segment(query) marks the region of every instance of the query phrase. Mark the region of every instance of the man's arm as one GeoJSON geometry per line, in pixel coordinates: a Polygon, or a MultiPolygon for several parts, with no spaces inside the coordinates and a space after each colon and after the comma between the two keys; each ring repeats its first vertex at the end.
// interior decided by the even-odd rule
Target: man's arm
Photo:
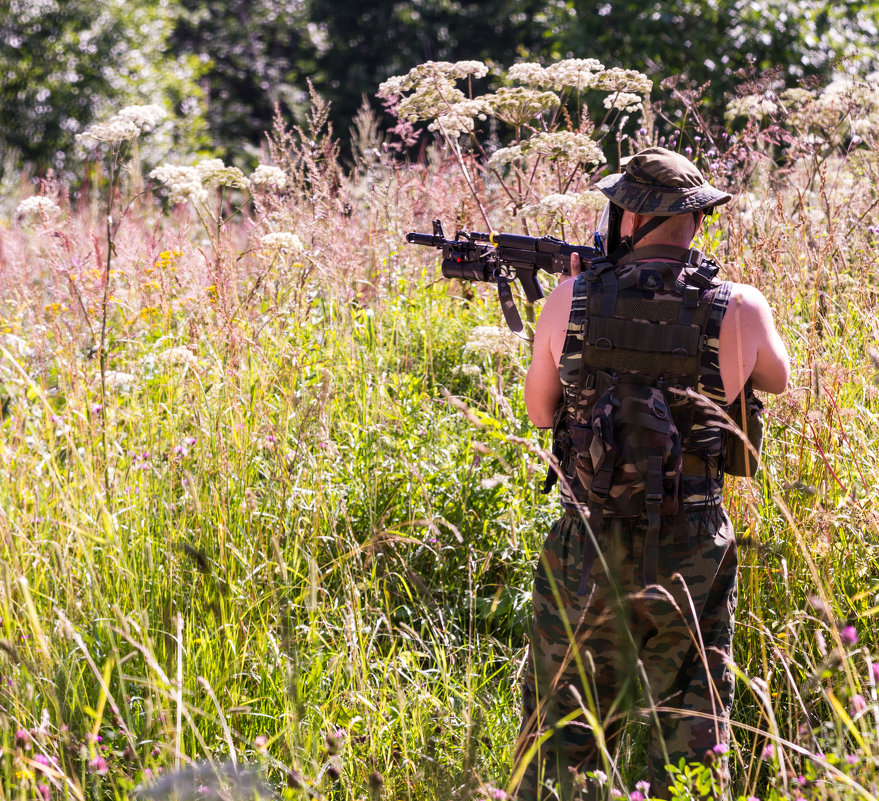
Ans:
{"type": "Polygon", "coordinates": [[[787,385],[790,374],[790,359],[786,348],[776,330],[769,304],[759,290],[747,285],[738,284],[734,286],[727,311],[722,322],[719,340],[719,364],[728,402],[737,397],[749,377],[754,388],[776,394],[783,392],[787,385]]]}
{"type": "Polygon", "coordinates": [[[533,346],[533,356],[525,380],[525,401],[530,420],[537,428],[548,428],[552,426],[555,412],[563,393],[562,385],[558,373],[558,366],[566,334],[573,292],[573,279],[568,279],[559,285],[547,299],[538,320],[533,346]]]}

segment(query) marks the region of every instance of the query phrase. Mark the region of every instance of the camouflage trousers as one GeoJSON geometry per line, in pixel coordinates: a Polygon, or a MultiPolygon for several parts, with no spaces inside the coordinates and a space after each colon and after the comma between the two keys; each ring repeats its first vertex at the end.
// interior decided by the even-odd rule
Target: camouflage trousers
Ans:
{"type": "Polygon", "coordinates": [[[513,797],[521,801],[541,801],[604,797],[609,788],[600,789],[595,781],[582,781],[584,772],[607,769],[627,719],[634,715],[650,726],[648,777],[653,798],[667,795],[665,765],[704,760],[706,751],[722,752],[729,739],[728,718],[733,696],[733,677],[729,668],[737,590],[737,548],[731,524],[723,509],[689,511],[679,518],[662,519],[656,584],[645,588],[643,554],[647,518],[605,519],[594,541],[580,515],[569,511],[555,523],[544,545],[535,576],[529,658],[523,690],[523,717],[513,773],[522,779],[513,797]],[[581,587],[584,558],[592,563],[587,584],[581,587]]]}

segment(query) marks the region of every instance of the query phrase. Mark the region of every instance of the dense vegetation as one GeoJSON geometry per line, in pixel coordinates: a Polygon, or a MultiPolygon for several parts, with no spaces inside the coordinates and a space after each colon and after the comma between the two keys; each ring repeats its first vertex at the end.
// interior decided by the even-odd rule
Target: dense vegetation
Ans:
{"type": "MultiPolygon", "coordinates": [[[[99,4],[78,0],[0,0],[0,96],[5,110],[0,125],[0,174],[12,179],[23,164],[42,175],[50,168],[78,174],[74,135],[123,105],[156,103],[172,111],[179,122],[176,135],[188,149],[211,151],[242,166],[253,166],[278,106],[284,115],[303,122],[309,106],[309,80],[332,106],[331,119],[348,155],[348,128],[365,95],[379,109],[373,95],[378,84],[427,60],[481,59],[493,67],[487,81],[493,88],[501,82],[503,67],[517,61],[550,62],[569,57],[595,58],[610,67],[634,68],[663,77],[684,74],[692,92],[700,87],[715,114],[747,80],[773,78],[777,85],[791,86],[812,75],[827,78],[842,58],[850,69],[875,63],[879,9],[872,0],[832,3],[825,0],[651,0],[410,0],[377,0],[353,5],[323,0],[113,0],[99,4]]],[[[179,142],[153,143],[159,159],[179,142]]],[[[666,103],[666,115],[679,115],[680,105],[666,103]]]]}
{"type": "MultiPolygon", "coordinates": [[[[65,184],[45,180],[4,225],[0,263],[0,461],[0,798],[126,798],[136,786],[192,798],[275,793],[291,798],[501,799],[510,775],[532,566],[557,504],[537,491],[546,466],[545,439],[527,423],[521,395],[529,344],[505,332],[491,287],[440,281],[434,253],[404,245],[407,230],[429,230],[430,221],[588,239],[599,205],[587,186],[609,140],[622,152],[655,140],[645,75],[579,62],[523,66],[504,75],[518,90],[455,95],[483,73],[482,64],[427,65],[381,88],[401,117],[393,135],[365,111],[356,120],[353,169],[344,169],[327,127],[328,110],[316,94],[307,126],[274,128],[269,162],[246,174],[216,159],[184,156],[143,176],[138,155],[175,135],[156,106],[130,107],[92,127],[79,146],[89,151],[93,197],[72,202],[65,184]],[[392,154],[420,119],[439,131],[415,164],[392,154]],[[489,153],[466,133],[491,120],[513,145],[489,153]],[[584,88],[608,101],[568,110],[584,88]],[[639,121],[633,139],[616,134],[626,115],[639,121]]],[[[718,133],[720,121],[665,143],[689,148],[715,183],[741,189],[736,202],[707,228],[699,244],[726,264],[726,277],[759,285],[770,299],[796,365],[790,391],[769,403],[768,452],[756,481],[730,480],[726,500],[740,537],[742,573],[735,658],[738,684],[731,766],[735,796],[769,798],[874,798],[877,791],[877,510],[877,267],[879,86],[850,76],[820,89],[744,96],[729,113],[740,133],[718,133]]],[[[643,726],[636,716],[607,784],[608,793],[642,793],[643,726]]],[[[715,775],[705,766],[691,769],[702,782],[715,775]]]]}

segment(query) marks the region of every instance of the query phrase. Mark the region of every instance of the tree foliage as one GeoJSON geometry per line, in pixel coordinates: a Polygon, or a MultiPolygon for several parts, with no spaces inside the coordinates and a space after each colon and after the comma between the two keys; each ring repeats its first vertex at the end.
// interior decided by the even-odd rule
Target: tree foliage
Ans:
{"type": "Polygon", "coordinates": [[[106,0],[100,4],[82,0],[0,0],[0,69],[4,75],[0,93],[5,113],[0,120],[0,153],[5,163],[27,162],[40,172],[50,168],[63,168],[67,154],[73,150],[75,136],[98,115],[110,113],[118,104],[155,102],[181,107],[186,114],[197,113],[198,88],[194,80],[197,69],[191,59],[166,54],[165,47],[173,19],[173,6],[165,0],[106,0]]]}
{"type": "MultiPolygon", "coordinates": [[[[79,0],[0,0],[0,68],[5,76],[0,92],[6,114],[0,124],[0,154],[8,164],[13,156],[41,171],[62,164],[77,132],[97,116],[125,103],[159,102],[197,128],[200,118],[208,123],[204,147],[240,153],[241,144],[257,145],[271,125],[276,106],[287,117],[299,118],[308,102],[308,80],[331,103],[336,132],[345,133],[364,95],[372,98],[380,82],[428,60],[478,59],[500,68],[528,59],[546,64],[564,57],[594,57],[607,65],[641,70],[657,81],[681,73],[696,85],[708,84],[705,97],[717,109],[748,75],[768,75],[788,85],[810,75],[830,72],[840,57],[875,58],[879,11],[873,0],[853,0],[836,4],[823,0],[629,0],[371,0],[352,4],[323,0],[111,0],[98,4],[79,0]]],[[[486,79],[498,81],[499,68],[486,79]]]]}

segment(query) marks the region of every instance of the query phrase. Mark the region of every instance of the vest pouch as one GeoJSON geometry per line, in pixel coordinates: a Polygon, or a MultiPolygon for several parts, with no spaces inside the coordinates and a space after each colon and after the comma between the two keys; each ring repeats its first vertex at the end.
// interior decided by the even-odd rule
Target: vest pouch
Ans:
{"type": "Polygon", "coordinates": [[[726,445],[726,456],[724,472],[731,475],[750,477],[754,476],[759,468],[759,463],[764,431],[763,404],[748,384],[743,392],[744,396],[744,404],[741,395],[729,406],[729,415],[736,427],[734,430],[727,430],[725,437],[726,445]]]}
{"type": "Polygon", "coordinates": [[[611,387],[594,402],[589,419],[575,419],[570,428],[577,477],[590,496],[590,503],[600,503],[609,516],[637,516],[643,514],[648,505],[660,504],[662,515],[673,515],[677,510],[682,459],[680,434],[674,422],[669,404],[662,390],[655,386],[620,382],[611,387]]]}

